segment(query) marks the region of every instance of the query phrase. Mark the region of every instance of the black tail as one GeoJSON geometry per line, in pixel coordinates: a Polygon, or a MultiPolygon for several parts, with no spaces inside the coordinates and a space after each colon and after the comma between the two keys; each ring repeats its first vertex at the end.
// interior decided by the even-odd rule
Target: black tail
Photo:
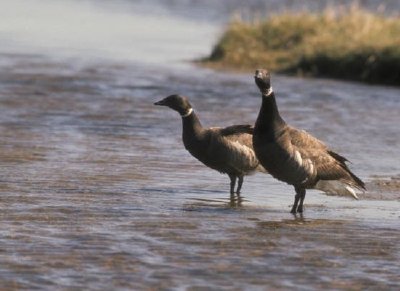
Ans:
{"type": "Polygon", "coordinates": [[[353,173],[349,170],[347,166],[346,165],[346,169],[349,174],[352,178],[356,184],[360,189],[366,190],[365,185],[365,183],[353,173]]]}
{"type": "Polygon", "coordinates": [[[348,162],[348,160],[344,157],[332,151],[328,151],[329,154],[339,162],[341,166],[351,177],[353,181],[355,187],[365,190],[366,190],[365,185],[365,183],[353,173],[351,171],[345,163],[346,162],[348,162]]]}
{"type": "Polygon", "coordinates": [[[334,158],[340,162],[343,163],[347,161],[349,160],[344,157],[340,155],[335,152],[328,150],[328,153],[334,158]]]}

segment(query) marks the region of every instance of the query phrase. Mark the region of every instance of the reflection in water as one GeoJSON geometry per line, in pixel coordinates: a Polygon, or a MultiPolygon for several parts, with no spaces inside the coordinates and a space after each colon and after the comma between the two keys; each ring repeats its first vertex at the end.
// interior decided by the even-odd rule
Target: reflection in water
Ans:
{"type": "Polygon", "coordinates": [[[190,198],[190,202],[185,203],[183,207],[184,211],[218,211],[222,209],[233,209],[242,207],[242,202],[248,202],[248,200],[244,199],[243,196],[237,195],[230,195],[229,199],[217,198],[211,199],[197,198],[199,197],[194,198],[190,198]]]}
{"type": "Polygon", "coordinates": [[[242,206],[242,202],[244,201],[242,196],[239,194],[235,195],[231,195],[230,198],[229,205],[231,208],[235,208],[240,207],[242,206]]]}

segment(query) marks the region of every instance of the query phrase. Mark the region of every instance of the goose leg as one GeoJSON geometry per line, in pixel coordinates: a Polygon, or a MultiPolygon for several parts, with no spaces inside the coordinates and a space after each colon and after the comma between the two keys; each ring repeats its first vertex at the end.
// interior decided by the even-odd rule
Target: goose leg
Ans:
{"type": "Polygon", "coordinates": [[[297,194],[296,193],[294,203],[292,208],[290,212],[293,214],[296,214],[297,207],[300,196],[297,194]]]}
{"type": "Polygon", "coordinates": [[[295,188],[296,193],[294,203],[292,208],[290,212],[293,214],[296,214],[299,200],[300,200],[302,194],[301,193],[301,189],[296,187],[295,188]]]}
{"type": "Polygon", "coordinates": [[[233,195],[234,195],[235,192],[234,191],[235,186],[236,182],[236,178],[237,178],[235,175],[229,174],[230,182],[231,180],[230,185],[230,194],[233,195]]]}
{"type": "Polygon", "coordinates": [[[241,187],[242,189],[243,180],[244,180],[243,176],[239,176],[238,179],[238,183],[237,192],[236,190],[237,195],[240,195],[241,187]]]}
{"type": "Polygon", "coordinates": [[[306,190],[304,189],[299,190],[301,191],[300,194],[301,192],[299,207],[298,205],[297,211],[298,213],[302,213],[303,211],[303,203],[305,198],[306,190]]]}

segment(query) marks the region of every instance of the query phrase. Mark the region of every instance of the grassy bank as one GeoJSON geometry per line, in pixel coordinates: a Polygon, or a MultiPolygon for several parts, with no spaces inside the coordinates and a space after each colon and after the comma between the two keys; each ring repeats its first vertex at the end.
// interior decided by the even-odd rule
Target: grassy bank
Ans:
{"type": "Polygon", "coordinates": [[[242,69],[253,69],[257,67],[263,67],[275,71],[308,76],[318,76],[385,84],[400,85],[400,17],[390,17],[370,12],[356,6],[349,9],[328,9],[317,14],[309,12],[287,13],[272,16],[264,20],[260,20],[249,23],[237,19],[231,22],[207,59],[203,60],[204,64],[217,68],[242,69]]]}

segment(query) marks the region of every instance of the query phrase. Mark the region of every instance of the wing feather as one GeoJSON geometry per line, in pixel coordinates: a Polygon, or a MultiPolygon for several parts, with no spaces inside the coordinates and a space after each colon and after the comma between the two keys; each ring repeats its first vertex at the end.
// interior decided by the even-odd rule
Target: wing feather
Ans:
{"type": "Polygon", "coordinates": [[[235,125],[219,129],[222,136],[227,136],[232,135],[245,133],[249,134],[253,134],[254,128],[252,125],[247,124],[245,125],[235,125]]]}
{"type": "Polygon", "coordinates": [[[356,176],[352,173],[345,163],[348,160],[344,157],[328,149],[328,147],[321,141],[304,131],[288,126],[288,134],[290,135],[291,145],[293,149],[293,158],[298,161],[300,160],[299,166],[307,176],[307,179],[312,179],[314,175],[315,180],[339,180],[358,189],[365,189],[364,183],[356,176]],[[302,158],[299,159],[296,155],[298,155],[302,158]]]}
{"type": "Polygon", "coordinates": [[[224,128],[210,128],[208,132],[210,139],[207,150],[208,154],[220,168],[222,172],[234,172],[244,174],[254,171],[265,171],[265,169],[261,167],[253,149],[252,138],[253,127],[250,125],[235,125],[224,128]]]}

